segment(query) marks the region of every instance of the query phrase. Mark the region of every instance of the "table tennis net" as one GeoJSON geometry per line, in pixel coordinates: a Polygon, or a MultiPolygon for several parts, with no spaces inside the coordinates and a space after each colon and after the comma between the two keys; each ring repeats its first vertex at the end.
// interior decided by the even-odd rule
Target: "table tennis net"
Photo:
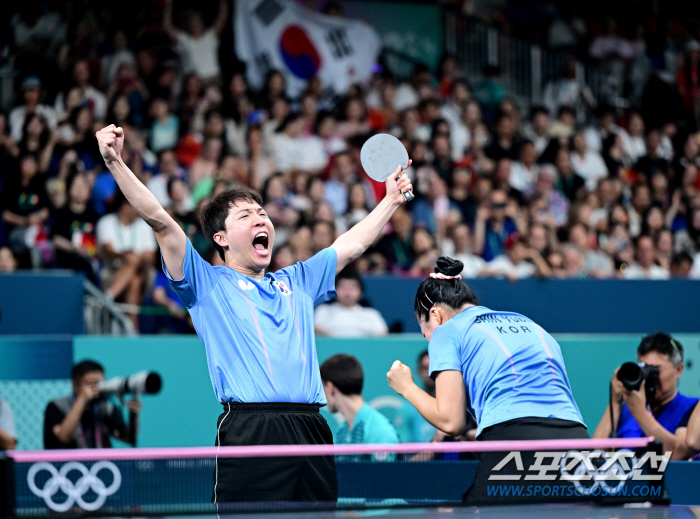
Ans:
{"type": "MultiPolygon", "coordinates": [[[[447,506],[462,504],[463,495],[472,484],[479,465],[480,451],[501,442],[450,442],[437,444],[409,444],[389,446],[261,446],[252,451],[246,447],[162,449],[123,449],[17,452],[0,461],[0,516],[36,517],[50,515],[142,515],[197,514],[245,511],[381,508],[416,506],[447,506]],[[271,459],[283,462],[283,466],[300,467],[315,456],[323,456],[334,461],[337,475],[338,501],[299,501],[287,494],[277,499],[247,499],[250,494],[242,491],[235,502],[212,502],[217,466],[223,460],[244,460],[246,464],[263,464],[271,459]]],[[[502,442],[495,451],[505,456],[529,442],[502,442]]],[[[552,450],[577,447],[573,445],[556,446],[536,445],[531,448],[552,450]]],[[[639,439],[635,442],[626,441],[626,446],[640,448],[646,440],[639,439]]],[[[252,476],[244,469],[238,476],[243,483],[252,476]]],[[[578,448],[591,450],[595,445],[578,441],[578,448]]],[[[297,477],[292,469],[289,478],[297,477]]]]}

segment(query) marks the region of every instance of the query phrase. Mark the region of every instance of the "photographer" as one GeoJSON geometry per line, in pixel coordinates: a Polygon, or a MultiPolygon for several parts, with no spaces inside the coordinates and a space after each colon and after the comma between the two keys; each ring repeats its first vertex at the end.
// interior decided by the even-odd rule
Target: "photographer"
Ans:
{"type": "Polygon", "coordinates": [[[49,449],[94,448],[111,448],[110,436],[134,445],[138,428],[138,415],[141,409],[141,402],[135,398],[125,403],[132,417],[132,422],[128,426],[125,422],[120,409],[101,397],[98,384],[105,379],[103,366],[95,362],[86,359],[74,366],[72,370],[73,394],[55,400],[49,403],[45,411],[44,428],[44,448],[49,449]]]}
{"type": "Polygon", "coordinates": [[[650,334],[643,338],[637,350],[638,361],[645,363],[643,379],[638,389],[628,389],[618,377],[619,368],[615,370],[611,383],[611,401],[595,431],[594,438],[606,438],[612,436],[625,438],[651,436],[662,441],[664,452],[672,451],[672,459],[686,459],[691,453],[685,442],[689,418],[699,399],[681,395],[677,390],[678,381],[683,372],[683,349],[680,343],[664,333],[650,334]],[[656,377],[655,390],[652,401],[647,401],[645,386],[652,383],[656,377]],[[616,434],[612,435],[611,414],[616,434]],[[653,375],[654,367],[657,374],[653,375]]]}

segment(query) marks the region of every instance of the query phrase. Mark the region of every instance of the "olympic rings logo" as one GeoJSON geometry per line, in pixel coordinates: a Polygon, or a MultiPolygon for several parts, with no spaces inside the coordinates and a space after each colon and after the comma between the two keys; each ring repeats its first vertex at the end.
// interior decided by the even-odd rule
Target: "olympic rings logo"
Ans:
{"type": "Polygon", "coordinates": [[[97,461],[89,470],[80,462],[71,462],[64,464],[58,471],[52,464],[45,462],[36,463],[31,466],[27,475],[27,482],[30,490],[37,496],[44,499],[47,506],[52,510],[58,512],[64,512],[68,510],[75,504],[87,511],[94,511],[102,507],[108,496],[115,494],[120,488],[122,481],[122,477],[118,468],[114,463],[107,461],[97,461]],[[101,470],[109,470],[113,476],[113,482],[107,487],[98,475],[101,470]],[[51,475],[40,490],[36,483],[36,475],[42,471],[46,471],[51,475]],[[53,499],[59,489],[68,496],[64,502],[56,503],[53,499]],[[93,502],[84,501],[84,496],[90,489],[98,496],[93,502]],[[73,471],[79,472],[82,476],[74,483],[66,476],[73,471]]]}

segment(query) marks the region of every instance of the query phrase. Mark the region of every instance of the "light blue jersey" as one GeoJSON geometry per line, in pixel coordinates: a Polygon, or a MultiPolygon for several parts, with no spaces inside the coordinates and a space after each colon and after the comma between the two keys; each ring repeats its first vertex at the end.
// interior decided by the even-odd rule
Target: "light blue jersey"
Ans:
{"type": "Polygon", "coordinates": [[[321,382],[314,335],[314,307],[335,297],[335,277],[337,254],[333,248],[324,249],[306,262],[300,262],[259,279],[248,277],[226,266],[212,266],[197,253],[188,238],[183,268],[184,278],[179,281],[173,281],[163,262],[163,268],[173,287],[189,310],[195,329],[205,345],[209,372],[216,396],[220,402],[256,403],[265,402],[311,403],[325,405],[326,401],[321,382]]]}
{"type": "Polygon", "coordinates": [[[469,307],[436,329],[429,344],[430,374],[434,379],[439,371],[451,370],[462,371],[471,406],[468,410],[478,422],[477,436],[487,427],[513,419],[529,417],[554,418],[584,423],[572,394],[559,345],[546,331],[527,317],[512,312],[497,312],[481,306],[469,307]]]}

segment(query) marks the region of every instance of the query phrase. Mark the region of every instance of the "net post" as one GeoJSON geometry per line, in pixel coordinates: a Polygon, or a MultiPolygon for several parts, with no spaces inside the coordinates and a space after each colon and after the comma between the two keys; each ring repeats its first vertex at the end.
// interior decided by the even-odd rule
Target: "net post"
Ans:
{"type": "Polygon", "coordinates": [[[4,519],[14,517],[15,507],[15,491],[14,468],[14,460],[6,455],[5,452],[0,452],[0,519],[4,519]]]}

